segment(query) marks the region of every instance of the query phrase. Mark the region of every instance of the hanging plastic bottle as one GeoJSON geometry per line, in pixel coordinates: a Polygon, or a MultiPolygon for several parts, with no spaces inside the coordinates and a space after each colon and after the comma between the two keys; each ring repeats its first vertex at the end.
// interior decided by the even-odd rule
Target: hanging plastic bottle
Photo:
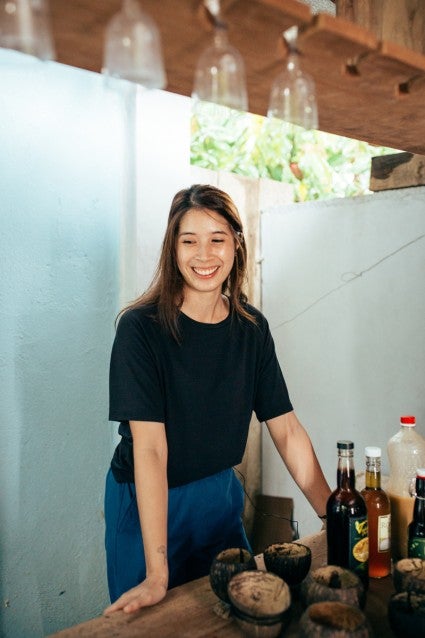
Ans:
{"type": "Polygon", "coordinates": [[[414,416],[401,416],[400,421],[400,430],[388,441],[388,455],[390,467],[389,483],[387,492],[391,502],[392,540],[392,557],[394,561],[407,557],[408,553],[408,526],[412,520],[413,514],[416,474],[418,468],[425,467],[425,440],[416,430],[416,420],[414,416]]]}

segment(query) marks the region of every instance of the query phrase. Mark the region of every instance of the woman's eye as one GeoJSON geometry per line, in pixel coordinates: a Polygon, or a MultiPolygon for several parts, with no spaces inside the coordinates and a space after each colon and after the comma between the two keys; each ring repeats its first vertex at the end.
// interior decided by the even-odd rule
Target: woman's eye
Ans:
{"type": "Polygon", "coordinates": [[[225,241],[222,239],[213,239],[212,242],[215,243],[222,243],[225,241]]]}
{"type": "Polygon", "coordinates": [[[193,244],[194,242],[193,240],[185,239],[181,241],[183,242],[181,243],[188,245],[193,244]]]}

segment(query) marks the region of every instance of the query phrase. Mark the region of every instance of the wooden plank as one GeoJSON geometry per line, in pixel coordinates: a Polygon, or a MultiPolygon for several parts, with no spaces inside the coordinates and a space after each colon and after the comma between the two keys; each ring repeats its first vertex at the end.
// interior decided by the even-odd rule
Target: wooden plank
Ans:
{"type": "Polygon", "coordinates": [[[310,27],[300,34],[299,43],[302,52],[314,56],[322,65],[334,60],[347,61],[377,48],[378,40],[372,33],[357,25],[342,19],[338,19],[328,14],[320,13],[315,16],[310,27]]]}
{"type": "Polygon", "coordinates": [[[110,638],[115,635],[124,638],[173,638],[177,635],[182,638],[206,638],[219,636],[225,638],[240,638],[241,634],[231,618],[220,617],[214,610],[218,600],[211,588],[207,577],[170,590],[165,600],[152,607],[146,608],[130,615],[123,612],[117,612],[108,616],[102,616],[68,629],[53,634],[54,638],[110,638]]]}
{"type": "MultiPolygon", "coordinates": [[[[309,6],[296,0],[223,0],[224,17],[228,24],[230,41],[242,54],[246,64],[250,112],[266,115],[272,82],[283,65],[282,32],[294,24],[303,28],[300,41],[305,69],[315,79],[319,110],[320,129],[329,132],[419,154],[425,154],[425,119],[422,115],[425,98],[424,54],[410,51],[385,38],[378,46],[379,36],[361,25],[327,14],[311,15],[309,6]]],[[[161,32],[168,83],[167,90],[184,95],[191,95],[195,64],[203,48],[210,42],[211,34],[199,16],[199,0],[143,0],[141,7],[155,19],[161,32]]],[[[66,0],[50,0],[54,38],[59,62],[97,71],[101,70],[104,30],[108,21],[120,8],[122,0],[66,0]]]]}
{"type": "MultiPolygon", "coordinates": [[[[122,638],[173,638],[177,635],[181,638],[241,638],[243,634],[236,623],[211,590],[208,576],[169,591],[165,600],[153,607],[145,608],[134,614],[130,615],[119,612],[108,617],[103,616],[53,634],[50,638],[108,638],[115,636],[122,638]]],[[[392,580],[389,576],[379,580],[371,580],[368,591],[365,612],[370,621],[374,634],[384,638],[392,638],[393,635],[389,627],[387,616],[388,599],[394,590],[392,580]]],[[[324,531],[299,540],[312,548],[312,569],[324,563],[326,548],[326,535],[324,531]]],[[[285,631],[285,638],[295,638],[299,635],[298,622],[303,611],[298,597],[294,596],[292,600],[292,618],[289,626],[285,631]]],[[[258,568],[265,568],[261,555],[256,557],[258,568]]]]}
{"type": "Polygon", "coordinates": [[[373,156],[371,165],[370,190],[375,191],[379,191],[416,186],[425,185],[425,155],[416,155],[406,152],[374,157],[373,156]]]}
{"type": "Polygon", "coordinates": [[[359,89],[367,91],[369,86],[376,86],[378,90],[385,91],[397,97],[402,97],[404,92],[402,85],[408,84],[412,79],[416,79],[420,77],[425,77],[425,56],[393,43],[384,41],[380,43],[376,51],[371,52],[361,57],[356,64],[356,70],[360,75],[359,89]]]}
{"type": "MultiPolygon", "coordinates": [[[[340,92],[343,87],[350,96],[355,92],[360,91],[358,75],[351,72],[357,60],[376,51],[380,44],[373,34],[358,26],[342,19],[338,20],[327,14],[318,14],[310,27],[300,34],[299,45],[302,56],[302,68],[313,76],[318,87],[319,103],[323,94],[332,95],[332,104],[340,105],[347,109],[351,107],[346,93],[340,92]],[[321,55],[316,55],[319,50],[321,55]]],[[[320,110],[323,114],[325,108],[320,110]]]]}
{"type": "Polygon", "coordinates": [[[383,0],[345,0],[335,0],[337,16],[345,18],[358,24],[374,33],[378,39],[391,41],[397,43],[421,53],[425,53],[425,3],[421,0],[383,0]]]}
{"type": "Polygon", "coordinates": [[[397,149],[407,149],[412,152],[421,153],[424,149],[425,120],[420,115],[420,102],[424,97],[424,86],[419,80],[424,76],[424,56],[400,46],[365,38],[363,30],[353,30],[349,22],[346,29],[341,29],[341,21],[329,16],[318,21],[301,36],[303,66],[316,80],[320,129],[335,132],[337,122],[340,134],[371,142],[379,129],[380,144],[397,149]],[[314,51],[329,50],[328,60],[323,52],[314,59],[314,51]],[[400,86],[403,82],[406,88],[401,93],[400,86]],[[340,53],[334,56],[334,50],[340,53]]]}
{"type": "Polygon", "coordinates": [[[262,0],[263,4],[277,9],[285,18],[288,22],[287,28],[294,25],[300,26],[309,24],[313,17],[310,7],[307,4],[301,3],[296,0],[262,0]]]}

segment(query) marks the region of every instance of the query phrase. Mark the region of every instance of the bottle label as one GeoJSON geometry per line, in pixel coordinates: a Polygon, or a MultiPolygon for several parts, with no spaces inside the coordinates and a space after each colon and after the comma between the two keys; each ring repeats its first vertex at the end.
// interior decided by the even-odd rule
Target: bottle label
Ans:
{"type": "Polygon", "coordinates": [[[408,547],[408,556],[411,558],[418,558],[425,559],[425,538],[415,537],[409,540],[408,547]]]}
{"type": "Polygon", "coordinates": [[[391,514],[383,515],[378,517],[378,552],[385,552],[390,549],[391,527],[391,514]]]}
{"type": "Polygon", "coordinates": [[[348,568],[360,573],[367,572],[369,551],[368,544],[368,525],[366,516],[362,516],[362,517],[350,518],[349,525],[349,541],[350,545],[349,550],[349,563],[348,568]]]}

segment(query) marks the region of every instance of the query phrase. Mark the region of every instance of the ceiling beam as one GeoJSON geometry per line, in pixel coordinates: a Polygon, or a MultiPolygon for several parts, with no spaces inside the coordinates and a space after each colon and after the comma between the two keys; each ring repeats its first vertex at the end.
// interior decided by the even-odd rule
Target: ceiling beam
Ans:
{"type": "MultiPolygon", "coordinates": [[[[300,46],[303,67],[312,75],[316,83],[319,111],[320,129],[328,132],[419,154],[425,154],[425,119],[422,112],[425,99],[425,55],[389,41],[380,42],[368,29],[343,19],[326,14],[313,15],[307,5],[296,0],[222,0],[223,14],[228,25],[230,42],[241,52],[246,64],[250,112],[266,115],[271,84],[282,67],[285,55],[281,34],[284,30],[297,23],[301,28],[300,46]]],[[[211,41],[211,28],[202,16],[200,0],[141,0],[141,7],[154,18],[160,29],[169,91],[190,96],[196,62],[201,52],[211,41]]],[[[58,62],[97,72],[101,71],[104,33],[108,21],[121,7],[121,0],[50,0],[53,33],[58,62]]]]}

